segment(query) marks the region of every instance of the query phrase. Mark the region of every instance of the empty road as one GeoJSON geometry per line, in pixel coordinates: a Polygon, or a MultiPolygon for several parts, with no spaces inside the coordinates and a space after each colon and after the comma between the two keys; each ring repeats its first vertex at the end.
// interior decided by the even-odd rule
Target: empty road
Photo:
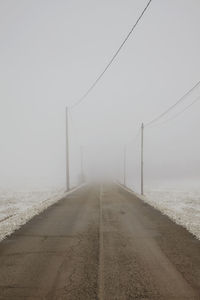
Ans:
{"type": "Polygon", "coordinates": [[[135,196],[117,185],[85,186],[60,201],[33,219],[9,237],[0,243],[0,300],[63,300],[67,299],[100,300],[134,299],[138,300],[195,300],[200,299],[200,242],[183,228],[175,224],[165,216],[140,200],[135,196]]]}

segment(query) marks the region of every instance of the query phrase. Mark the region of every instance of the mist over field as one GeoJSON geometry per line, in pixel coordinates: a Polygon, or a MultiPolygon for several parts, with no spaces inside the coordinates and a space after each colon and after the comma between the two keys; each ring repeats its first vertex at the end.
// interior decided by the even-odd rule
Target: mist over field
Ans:
{"type": "MultiPolygon", "coordinates": [[[[109,60],[128,32],[147,2],[142,0],[80,1],[51,1],[1,0],[0,5],[0,68],[0,188],[28,188],[65,187],[65,106],[71,106],[87,90],[109,60]]],[[[71,186],[76,185],[80,177],[80,146],[83,146],[84,170],[89,178],[111,178],[123,181],[123,148],[127,144],[127,184],[139,191],[140,171],[140,137],[135,137],[142,122],[148,122],[174,103],[199,80],[200,24],[199,14],[200,4],[197,0],[188,1],[176,0],[163,1],[155,0],[113,64],[95,88],[81,104],[70,111],[70,164],[71,186]]],[[[199,112],[200,100],[184,113],[173,120],[145,130],[144,137],[144,184],[149,187],[172,186],[199,187],[200,171],[200,141],[198,135],[200,124],[199,112]]],[[[189,95],[173,115],[192,102],[200,93],[199,87],[189,95]]]]}
{"type": "Polygon", "coordinates": [[[68,299],[72,300],[99,299],[200,300],[200,141],[199,137],[200,121],[200,0],[46,0],[0,0],[0,299],[68,299]]]}

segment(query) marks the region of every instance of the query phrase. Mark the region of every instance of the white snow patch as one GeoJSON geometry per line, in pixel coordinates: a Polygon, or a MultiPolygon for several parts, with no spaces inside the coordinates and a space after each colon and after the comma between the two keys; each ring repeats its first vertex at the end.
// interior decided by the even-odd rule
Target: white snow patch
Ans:
{"type": "Polygon", "coordinates": [[[120,184],[120,186],[160,211],[162,214],[166,215],[170,218],[177,224],[181,225],[194,235],[196,238],[200,240],[200,189],[185,190],[165,189],[159,188],[161,189],[151,189],[145,191],[145,196],[142,196],[128,188],[127,188],[120,184]]]}
{"type": "Polygon", "coordinates": [[[27,222],[34,216],[39,214],[47,208],[55,203],[62,198],[78,189],[79,188],[74,189],[67,193],[66,193],[64,189],[45,190],[41,191],[37,190],[31,191],[21,191],[1,190],[0,193],[0,241],[13,232],[18,229],[27,222]]]}
{"type": "Polygon", "coordinates": [[[164,214],[168,216],[178,224],[183,226],[200,240],[200,190],[185,191],[177,190],[169,190],[157,189],[155,190],[149,190],[145,192],[145,197],[143,197],[143,200],[162,212],[164,214]]]}

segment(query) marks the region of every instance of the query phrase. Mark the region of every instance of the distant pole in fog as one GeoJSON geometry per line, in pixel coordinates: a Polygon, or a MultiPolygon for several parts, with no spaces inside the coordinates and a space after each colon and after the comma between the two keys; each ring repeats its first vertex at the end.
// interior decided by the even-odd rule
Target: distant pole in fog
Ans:
{"type": "Polygon", "coordinates": [[[68,107],[66,107],[66,190],[69,191],[70,187],[70,182],[69,165],[69,120],[68,111],[68,107]]]}
{"type": "Polygon", "coordinates": [[[144,189],[143,191],[144,175],[144,125],[142,122],[141,129],[141,195],[143,195],[144,189]]]}
{"type": "Polygon", "coordinates": [[[80,147],[81,161],[81,179],[83,183],[84,180],[84,172],[83,157],[83,146],[80,147]]]}
{"type": "Polygon", "coordinates": [[[124,186],[126,186],[126,150],[127,152],[126,146],[124,146],[124,186]]]}

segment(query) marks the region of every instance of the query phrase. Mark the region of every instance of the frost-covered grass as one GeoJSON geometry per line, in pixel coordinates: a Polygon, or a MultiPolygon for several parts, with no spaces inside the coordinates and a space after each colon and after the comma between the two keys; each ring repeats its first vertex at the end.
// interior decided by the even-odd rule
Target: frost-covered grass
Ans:
{"type": "Polygon", "coordinates": [[[170,186],[155,188],[155,182],[152,188],[148,187],[149,188],[145,187],[145,196],[142,196],[134,191],[133,192],[134,188],[130,185],[129,186],[128,191],[132,193],[137,196],[145,202],[149,204],[160,211],[162,214],[166,215],[170,218],[176,223],[184,227],[200,240],[200,190],[198,182],[185,182],[185,184],[178,182],[173,182],[170,186]],[[178,188],[174,187],[177,186],[178,188]]]}
{"type": "Polygon", "coordinates": [[[143,200],[162,212],[163,214],[168,215],[172,219],[178,224],[184,226],[189,231],[193,234],[200,240],[200,190],[181,191],[179,190],[153,189],[155,190],[148,190],[145,192],[145,196],[143,200]]]}
{"type": "Polygon", "coordinates": [[[0,240],[11,234],[13,231],[17,229],[28,221],[35,215],[39,214],[48,207],[53,204],[66,195],[64,189],[58,189],[56,190],[45,190],[41,191],[37,190],[31,191],[20,191],[4,190],[0,190],[0,240]]]}

